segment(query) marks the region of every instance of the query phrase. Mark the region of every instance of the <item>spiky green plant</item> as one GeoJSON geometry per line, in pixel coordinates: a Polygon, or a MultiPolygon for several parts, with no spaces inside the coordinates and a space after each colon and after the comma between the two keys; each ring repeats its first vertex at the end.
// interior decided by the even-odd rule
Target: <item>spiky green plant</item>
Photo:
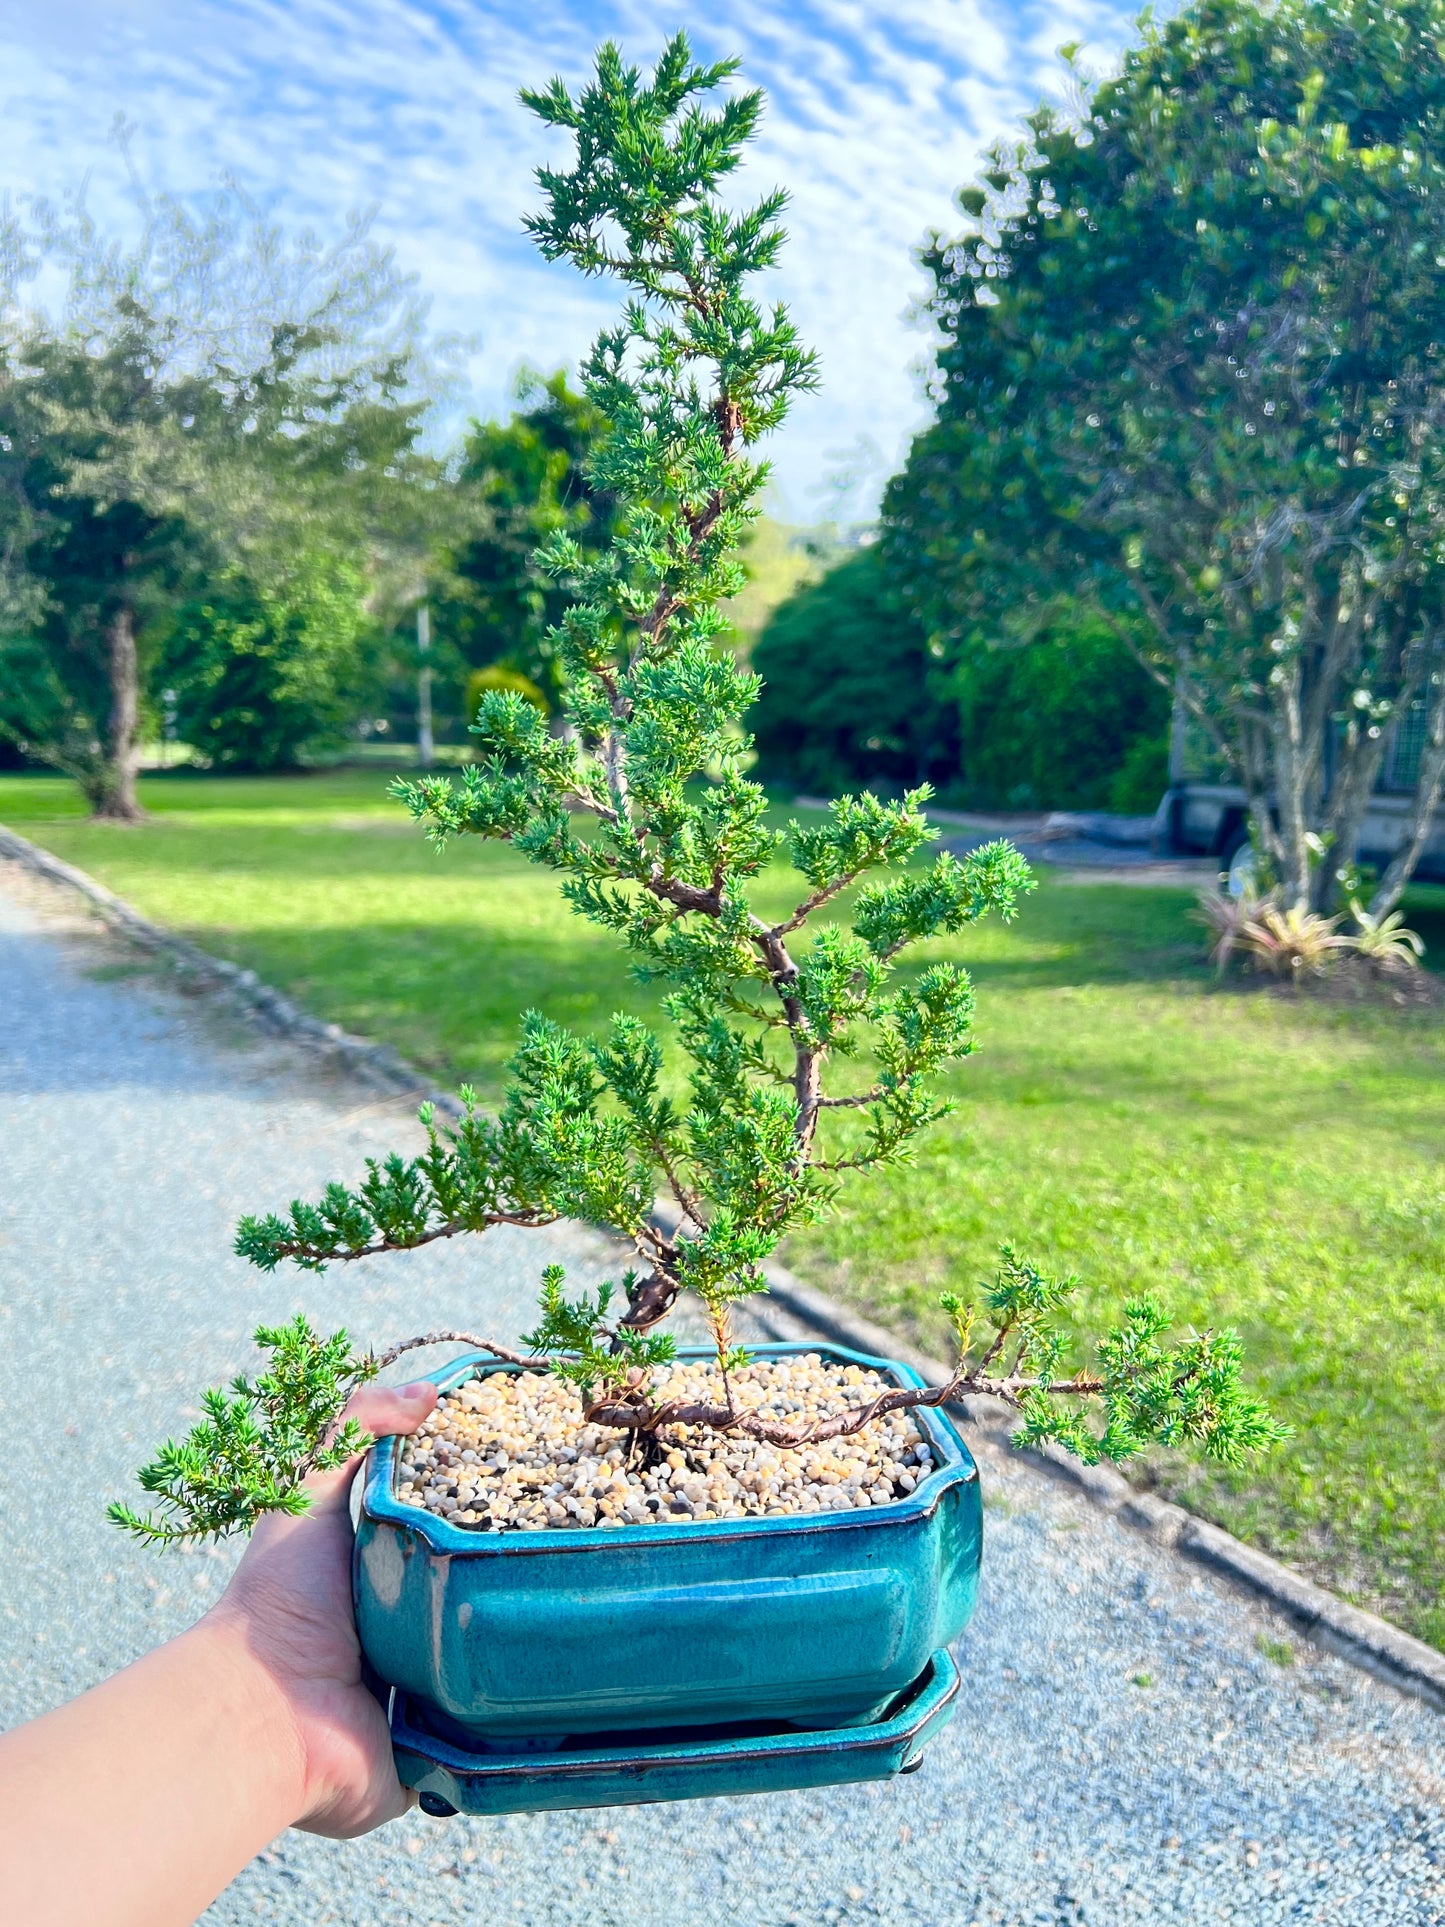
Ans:
{"type": "Polygon", "coordinates": [[[1244,942],[1246,930],[1259,919],[1262,908],[1273,902],[1272,898],[1259,896],[1249,889],[1237,896],[1215,885],[1207,885],[1198,892],[1193,920],[1203,925],[1209,935],[1208,956],[1221,974],[1244,942]]]}
{"type": "Polygon", "coordinates": [[[1350,902],[1350,914],[1357,928],[1345,936],[1345,944],[1381,972],[1416,971],[1426,948],[1420,934],[1404,925],[1404,911],[1396,910],[1383,917],[1374,917],[1353,897],[1350,902]]]}
{"type": "Polygon", "coordinates": [[[1238,943],[1257,970],[1298,983],[1309,977],[1323,975],[1340,952],[1349,947],[1349,940],[1338,933],[1339,917],[1326,918],[1298,903],[1287,908],[1268,900],[1241,924],[1238,943]]]}
{"type": "MultiPolygon", "coordinates": [[[[737,1400],[732,1307],[765,1286],[762,1265],[783,1237],[831,1207],[843,1176],[905,1159],[919,1131],[944,1114],[935,1075],[970,1050],[974,990],[957,963],[899,972],[907,948],[995,913],[1008,920],[1032,884],[1026,863],[1006,842],[913,865],[929,836],[923,786],[896,802],[850,795],[812,827],[768,828],[764,792],[746,777],[745,715],[759,685],[728,649],[719,602],[742,586],[737,554],[768,472],[751,451],[817,374],[783,307],[763,308],[745,289],[779,255],[783,193],[731,212],[719,193],[759,121],[760,94],[735,91],[713,112],[701,103],[734,75],[733,62],[700,69],[679,34],[647,81],[604,46],[593,82],[574,98],[560,81],[523,97],[544,122],[573,136],[574,165],[539,173],[546,207],[527,224],[545,257],[618,279],[630,292],[619,324],[602,332],[582,372],[586,394],[609,422],[592,478],[622,506],[621,534],[599,558],[559,535],[540,560],[575,596],[553,638],[565,685],[565,730],[554,734],[534,704],[509,688],[487,691],[476,714],[479,759],[461,775],[399,786],[438,846],[464,834],[502,839],[556,873],[573,908],[623,941],[641,975],[669,986],[663,1005],[689,1069],[685,1103],[664,1088],[662,1042],[643,1022],[620,1016],[597,1042],[529,1013],[498,1116],[483,1116],[465,1091],[461,1121],[441,1130],[426,1110],[427,1151],[371,1165],[363,1183],[240,1225],[237,1250],[267,1271],[288,1259],[307,1269],[506,1224],[539,1227],[567,1216],[617,1229],[638,1255],[614,1318],[611,1293],[569,1302],[559,1269],[545,1272],[535,1354],[582,1389],[593,1420],[634,1434],[677,1423],[796,1440],[737,1400]],[[655,1399],[653,1368],[673,1355],[670,1336],[655,1329],[683,1290],[702,1300],[717,1350],[719,1402],[682,1407],[655,1399]],[[751,907],[749,887],[784,845],[801,880],[795,909],[771,921],[751,907]],[[832,1092],[824,1074],[867,1051],[874,1072],[832,1092]],[[817,925],[818,914],[856,886],[846,924],[817,925]],[[659,1188],[672,1200],[677,1228],[665,1229],[653,1207],[659,1188]]],[[[1025,1436],[1121,1457],[1152,1437],[1189,1438],[1228,1459],[1278,1433],[1240,1386],[1237,1347],[1228,1333],[1164,1351],[1157,1308],[1142,1301],[1101,1348],[1098,1374],[1061,1373],[1062,1341],[1047,1322],[1071,1290],[1008,1255],[986,1298],[992,1336],[972,1349],[972,1321],[959,1310],[960,1367],[947,1388],[888,1392],[883,1408],[991,1391],[1023,1408],[1025,1436]],[[1095,1435],[1071,1407],[1101,1397],[1105,1429],[1095,1435]]],[[[231,1404],[142,1475],[160,1514],[115,1513],[122,1525],[156,1536],[227,1531],[268,1509],[294,1506],[298,1479],[337,1445],[330,1432],[347,1387],[377,1368],[345,1343],[293,1332],[286,1345],[314,1345],[315,1379],[290,1397],[238,1383],[231,1404]]],[[[829,1421],[809,1437],[856,1429],[877,1407],[829,1421]]]]}

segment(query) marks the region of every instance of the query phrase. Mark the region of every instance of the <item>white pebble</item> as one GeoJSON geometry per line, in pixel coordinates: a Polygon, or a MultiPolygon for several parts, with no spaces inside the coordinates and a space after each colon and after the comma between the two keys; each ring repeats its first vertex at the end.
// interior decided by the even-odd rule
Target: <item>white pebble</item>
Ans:
{"type": "MultiPolygon", "coordinates": [[[[541,1374],[495,1373],[448,1395],[402,1449],[397,1496],[475,1530],[598,1529],[693,1519],[729,1519],[850,1509],[867,1510],[908,1494],[933,1464],[931,1450],[908,1414],[891,1413],[856,1434],[801,1448],[673,1428],[662,1437],[662,1463],[642,1471],[634,1448],[608,1428],[583,1425],[581,1404],[574,1388],[541,1374]]],[[[825,1366],[815,1353],[795,1359],[758,1360],[732,1380],[741,1403],[801,1427],[855,1408],[884,1388],[880,1377],[859,1367],[825,1366]]],[[[722,1388],[707,1363],[690,1362],[654,1370],[653,1394],[718,1402],[722,1388]]]]}

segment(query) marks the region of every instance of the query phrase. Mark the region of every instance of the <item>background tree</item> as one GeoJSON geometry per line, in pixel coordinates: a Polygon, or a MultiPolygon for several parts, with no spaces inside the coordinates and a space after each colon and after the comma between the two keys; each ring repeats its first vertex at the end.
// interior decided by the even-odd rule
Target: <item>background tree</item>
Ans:
{"type": "Polygon", "coordinates": [[[220,766],[258,770],[291,766],[301,755],[336,748],[350,732],[362,710],[379,707],[389,667],[388,629],[412,616],[435,552],[458,521],[458,505],[445,462],[416,447],[426,407],[408,389],[412,365],[401,359],[391,368],[362,367],[340,382],[279,369],[268,384],[264,410],[253,404],[244,458],[215,475],[198,510],[215,530],[211,567],[177,611],[167,631],[158,679],[176,692],[178,733],[208,761],[220,766]]]}
{"type": "Polygon", "coordinates": [[[927,780],[949,788],[959,773],[957,713],[943,690],[920,623],[887,587],[875,549],[864,546],[776,609],[754,645],[751,664],[763,683],[752,721],[762,772],[824,797],[834,795],[861,781],[886,794],[927,780]]]}
{"type": "Polygon", "coordinates": [[[209,577],[231,581],[237,566],[252,576],[285,531],[354,490],[358,451],[375,445],[383,417],[391,454],[414,438],[421,405],[411,390],[419,318],[391,261],[355,224],[334,248],[287,240],[234,189],[223,190],[196,214],[171,195],[152,196],[135,186],[140,238],[128,248],[99,233],[78,197],[59,209],[35,202],[19,247],[10,231],[0,323],[0,546],[9,616],[0,684],[0,731],[76,777],[98,815],[134,819],[137,747],[147,676],[169,615],[209,577]],[[44,265],[66,288],[55,316],[25,307],[21,290],[44,265]]]}
{"type": "Polygon", "coordinates": [[[585,553],[600,553],[612,536],[616,514],[615,496],[590,478],[590,463],[599,446],[604,424],[595,404],[571,388],[561,370],[548,377],[526,369],[517,382],[517,407],[507,421],[472,422],[465,438],[456,482],[464,530],[452,549],[445,574],[433,592],[437,631],[453,653],[452,674],[458,681],[493,664],[529,680],[555,709],[561,696],[560,670],[553,631],[566,605],[566,592],[536,564],[536,551],[558,533],[569,535],[585,553]]]}
{"type": "Polygon", "coordinates": [[[827,796],[862,781],[883,793],[926,779],[953,805],[989,809],[1076,808],[1152,812],[1166,786],[1168,700],[1111,628],[1086,608],[1065,604],[1033,642],[1001,645],[974,633],[947,648],[929,636],[903,595],[889,585],[877,546],[860,549],[816,582],[800,588],[773,613],[751,653],[763,685],[752,719],[763,775],[827,796]]]}
{"type": "Polygon", "coordinates": [[[176,422],[209,412],[203,382],[179,381],[164,398],[155,391],[145,327],[133,317],[98,354],[79,344],[33,336],[13,350],[0,375],[0,513],[6,517],[10,567],[30,580],[12,593],[24,626],[0,647],[0,730],[75,778],[96,815],[126,821],[138,817],[135,783],[147,624],[197,565],[199,544],[182,517],[156,498],[76,487],[76,476],[105,466],[119,442],[163,434],[171,410],[176,422]]]}
{"type": "Polygon", "coordinates": [[[1445,5],[1418,0],[1382,9],[1371,0],[1200,0],[1164,23],[1146,19],[1117,79],[1099,85],[1080,124],[1044,107],[962,198],[968,231],[927,251],[938,328],[937,424],[921,436],[885,504],[890,564],[914,584],[929,632],[951,641],[1005,622],[1022,634],[1046,623],[1059,597],[1085,594],[1163,684],[1176,687],[1219,757],[1245,788],[1256,833],[1295,903],[1328,899],[1337,864],[1315,864],[1320,842],[1349,857],[1392,727],[1422,705],[1426,729],[1408,835],[1369,906],[1377,916],[1397,900],[1422,846],[1445,772],[1445,485],[1441,432],[1445,392],[1437,319],[1445,243],[1445,5]]]}

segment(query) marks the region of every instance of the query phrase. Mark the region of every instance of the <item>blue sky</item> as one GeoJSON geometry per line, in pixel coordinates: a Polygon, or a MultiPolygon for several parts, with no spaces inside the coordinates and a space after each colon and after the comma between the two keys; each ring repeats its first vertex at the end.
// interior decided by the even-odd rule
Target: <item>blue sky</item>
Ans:
{"type": "Polygon", "coordinates": [[[772,281],[823,358],[824,390],[803,402],[772,448],[785,508],[798,519],[815,519],[828,505],[820,489],[845,452],[876,448],[879,456],[845,512],[861,514],[923,415],[915,367],[928,342],[907,312],[923,283],[911,255],[927,228],[953,225],[952,193],[973,172],[980,148],[1062,81],[1056,47],[1078,39],[1097,68],[1113,63],[1135,8],[1098,0],[716,0],[708,7],[648,0],[5,0],[0,9],[0,188],[56,193],[89,172],[97,211],[119,204],[120,170],[106,137],[117,112],[138,126],[135,154],[149,179],[177,190],[203,187],[228,170],[287,222],[333,231],[350,208],[376,205],[376,231],[418,277],[437,328],[473,336],[470,404],[484,411],[503,409],[517,364],[572,365],[614,303],[610,293],[534,256],[518,225],[535,201],[532,167],[561,157],[566,145],[519,108],[516,89],[558,73],[580,81],[594,43],[610,35],[641,63],[681,24],[703,58],[740,54],[746,78],[768,89],[769,113],[738,190],[754,193],[781,180],[793,193],[790,248],[772,281]]]}

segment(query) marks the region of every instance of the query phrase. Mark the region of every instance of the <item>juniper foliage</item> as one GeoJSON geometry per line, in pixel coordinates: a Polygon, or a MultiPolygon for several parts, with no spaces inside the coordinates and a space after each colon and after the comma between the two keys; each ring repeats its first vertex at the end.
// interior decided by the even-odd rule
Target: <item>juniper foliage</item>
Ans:
{"type": "MultiPolygon", "coordinates": [[[[762,308],[745,289],[783,244],[781,191],[734,213],[719,193],[759,122],[760,94],[737,91],[714,110],[703,101],[733,76],[734,63],[698,68],[679,34],[648,81],[604,46],[591,84],[575,97],[558,81],[524,98],[545,122],[574,136],[574,166],[539,171],[546,204],[527,224],[545,257],[618,279],[629,292],[620,323],[601,334],[583,370],[583,391],[607,422],[590,479],[619,505],[619,533],[600,555],[559,531],[540,560],[573,598],[551,638],[565,690],[562,734],[512,690],[488,691],[474,721],[479,759],[458,778],[430,775],[399,790],[439,847],[462,835],[504,840],[557,874],[574,909],[624,942],[640,975],[666,986],[663,1004],[687,1067],[685,1098],[669,1086],[660,1036],[629,1016],[592,1041],[529,1013],[498,1116],[484,1117],[467,1091],[461,1121],[442,1129],[426,1111],[427,1150],[371,1165],[363,1183],[240,1225],[237,1250],[267,1271],[289,1259],[308,1269],[506,1224],[538,1226],[566,1216],[619,1229],[640,1258],[615,1316],[610,1292],[568,1301],[560,1268],[546,1270],[533,1349],[582,1390],[597,1421],[643,1432],[673,1421],[776,1434],[734,1399],[733,1305],[764,1287],[763,1264],[782,1238],[831,1206],[843,1175],[906,1159],[919,1132],[944,1114],[936,1074],[970,1051],[974,995],[966,970],[950,961],[900,975],[905,950],[993,913],[1010,920],[1033,880],[1008,843],[924,863],[926,785],[894,803],[866,794],[840,799],[821,824],[769,828],[763,790],[748,779],[745,716],[759,685],[727,648],[719,602],[742,586],[737,554],[768,472],[752,449],[817,375],[783,307],[762,308]],[[726,1403],[685,1409],[653,1402],[649,1368],[671,1357],[671,1339],[654,1330],[684,1289],[701,1299],[715,1340],[726,1403]],[[749,887],[782,847],[801,878],[794,910],[774,921],[754,909],[749,887]],[[825,1089],[825,1070],[868,1056],[842,1093],[825,1089]],[[845,922],[814,921],[858,884],[845,922]],[[672,1201],[667,1224],[654,1209],[659,1189],[672,1201]]],[[[1121,1455],[1153,1435],[1189,1434],[1228,1453],[1249,1430],[1230,1344],[1208,1340],[1197,1361],[1168,1363],[1143,1312],[1111,1341],[1102,1381],[1054,1381],[1062,1344],[1045,1322],[1066,1293],[1007,1256],[990,1347],[971,1360],[966,1332],[950,1388],[890,1393],[891,1404],[932,1403],[976,1386],[1024,1404],[1027,1435],[1121,1455]],[[1091,1389],[1103,1391],[1108,1427],[1097,1441],[1064,1406],[1091,1389]]],[[[218,1407],[209,1424],[144,1475],[177,1531],[226,1531],[247,1512],[227,1459],[213,1480],[205,1455],[226,1450],[218,1407]]],[[[277,1502],[266,1448],[256,1444],[256,1513],[277,1502]]],[[[317,1401],[343,1388],[316,1339],[317,1401]]],[[[317,1450],[304,1426],[289,1436],[297,1476],[317,1450]]]]}
{"type": "Polygon", "coordinates": [[[139,1484],[159,1503],[144,1515],[121,1501],[107,1508],[112,1521],[148,1543],[163,1544],[203,1537],[222,1538],[251,1527],[268,1512],[301,1513],[308,1503],[302,1482],[307,1475],[340,1467],[371,1441],[354,1420],[336,1421],[349,1393],[374,1375],[376,1366],[371,1358],[354,1354],[346,1331],[322,1340],[300,1314],[287,1325],[257,1330],[256,1343],[270,1358],[269,1368],[252,1381],[241,1374],[228,1390],[213,1387],[201,1397],[206,1416],[180,1444],[169,1440],[139,1475],[139,1484]]]}

